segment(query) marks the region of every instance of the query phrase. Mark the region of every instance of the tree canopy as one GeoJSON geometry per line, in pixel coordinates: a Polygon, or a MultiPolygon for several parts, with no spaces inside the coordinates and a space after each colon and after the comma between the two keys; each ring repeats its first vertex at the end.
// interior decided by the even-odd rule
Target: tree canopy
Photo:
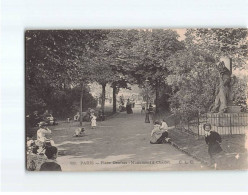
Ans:
{"type": "MultiPolygon", "coordinates": [[[[67,105],[66,109],[73,107],[72,102],[79,102],[78,95],[73,95],[75,89],[79,95],[82,88],[89,94],[87,102],[91,102],[91,107],[96,100],[91,96],[87,87],[87,83],[97,82],[104,88],[109,83],[113,88],[114,94],[118,94],[118,89],[128,87],[128,83],[133,84],[137,84],[144,89],[146,80],[148,83],[150,92],[154,93],[157,107],[162,104],[158,102],[169,103],[172,112],[206,112],[209,105],[213,102],[216,85],[218,78],[216,64],[221,56],[228,56],[233,59],[233,69],[242,69],[247,68],[247,29],[239,29],[187,29],[185,36],[185,40],[179,40],[179,36],[175,30],[163,29],[138,29],[116,30],[34,30],[26,31],[25,35],[26,53],[25,61],[26,69],[26,104],[29,109],[36,109],[43,107],[52,107],[56,104],[56,109],[60,109],[58,105],[67,105]]],[[[244,102],[245,91],[236,97],[236,102],[244,102]]],[[[247,82],[239,80],[237,84],[243,92],[247,82]]]]}

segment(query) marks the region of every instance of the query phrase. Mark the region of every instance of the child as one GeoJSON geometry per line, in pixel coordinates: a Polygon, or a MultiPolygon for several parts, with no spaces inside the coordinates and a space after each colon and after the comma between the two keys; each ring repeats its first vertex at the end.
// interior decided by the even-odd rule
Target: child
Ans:
{"type": "Polygon", "coordinates": [[[211,130],[211,124],[207,123],[206,125],[205,123],[203,127],[205,131],[205,139],[206,143],[208,146],[208,151],[211,161],[212,166],[214,163],[215,169],[217,166],[217,164],[215,160],[217,154],[223,151],[220,145],[220,144],[222,141],[221,136],[216,132],[211,130]]]}
{"type": "Polygon", "coordinates": [[[93,112],[91,115],[91,127],[92,129],[96,128],[96,117],[93,112]]]}
{"type": "Polygon", "coordinates": [[[45,163],[42,164],[40,168],[40,171],[62,171],[60,165],[56,163],[57,153],[58,151],[56,147],[52,146],[46,149],[45,154],[47,157],[48,158],[45,163]]]}
{"type": "Polygon", "coordinates": [[[80,115],[78,111],[75,116],[74,114],[74,121],[78,121],[80,117],[80,115]]]}
{"type": "Polygon", "coordinates": [[[83,137],[85,134],[85,130],[82,126],[82,128],[78,128],[75,130],[75,134],[72,136],[77,137],[83,137]]]}
{"type": "Polygon", "coordinates": [[[161,127],[160,128],[165,131],[169,130],[168,129],[168,126],[165,119],[164,118],[161,122],[161,127]]]}

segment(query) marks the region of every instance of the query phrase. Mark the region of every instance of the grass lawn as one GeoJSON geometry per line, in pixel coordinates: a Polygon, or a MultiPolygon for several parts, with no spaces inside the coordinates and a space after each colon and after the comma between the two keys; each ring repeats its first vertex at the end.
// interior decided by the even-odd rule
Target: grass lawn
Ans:
{"type": "MultiPolygon", "coordinates": [[[[238,135],[222,135],[222,141],[221,146],[225,154],[219,156],[217,159],[222,163],[220,169],[248,169],[248,155],[246,146],[248,141],[248,138],[243,134],[238,135]]],[[[208,152],[208,147],[205,141],[204,136],[200,136],[198,137],[191,134],[179,128],[174,128],[176,129],[169,130],[169,136],[173,142],[179,146],[179,148],[185,151],[191,155],[196,157],[210,164],[210,158],[208,152]]],[[[166,112],[155,116],[156,120],[161,120],[165,117],[168,126],[172,126],[175,124],[175,120],[171,114],[166,112]]]]}

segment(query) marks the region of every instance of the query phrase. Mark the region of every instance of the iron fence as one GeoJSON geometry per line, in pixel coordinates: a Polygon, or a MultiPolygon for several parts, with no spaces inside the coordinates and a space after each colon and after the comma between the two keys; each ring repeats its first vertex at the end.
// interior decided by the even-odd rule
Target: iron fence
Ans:
{"type": "Polygon", "coordinates": [[[222,135],[244,134],[248,133],[248,113],[220,113],[222,114],[216,113],[207,113],[205,114],[198,114],[190,118],[185,119],[179,116],[176,124],[175,125],[182,130],[188,132],[188,133],[199,137],[199,136],[203,136],[205,133],[203,127],[204,124],[209,123],[211,124],[213,130],[217,132],[222,135]]]}

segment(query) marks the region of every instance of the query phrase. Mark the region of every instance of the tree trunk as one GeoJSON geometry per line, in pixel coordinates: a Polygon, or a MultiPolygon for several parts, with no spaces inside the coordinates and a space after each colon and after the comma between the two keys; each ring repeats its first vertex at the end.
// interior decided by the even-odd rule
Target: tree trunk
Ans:
{"type": "Polygon", "coordinates": [[[83,118],[82,114],[83,110],[83,101],[84,89],[83,84],[81,84],[81,88],[80,101],[80,126],[82,126],[83,118]]]}
{"type": "Polygon", "coordinates": [[[155,108],[155,113],[158,113],[159,111],[159,107],[158,109],[159,105],[159,83],[160,82],[156,81],[156,93],[155,102],[156,110],[155,108]]]}
{"type": "Polygon", "coordinates": [[[102,98],[101,107],[103,119],[104,121],[105,115],[104,111],[105,105],[105,90],[106,84],[102,84],[102,98]]]}
{"type": "Polygon", "coordinates": [[[117,92],[116,88],[116,84],[114,83],[113,83],[113,113],[116,113],[116,90],[117,92]]]}

